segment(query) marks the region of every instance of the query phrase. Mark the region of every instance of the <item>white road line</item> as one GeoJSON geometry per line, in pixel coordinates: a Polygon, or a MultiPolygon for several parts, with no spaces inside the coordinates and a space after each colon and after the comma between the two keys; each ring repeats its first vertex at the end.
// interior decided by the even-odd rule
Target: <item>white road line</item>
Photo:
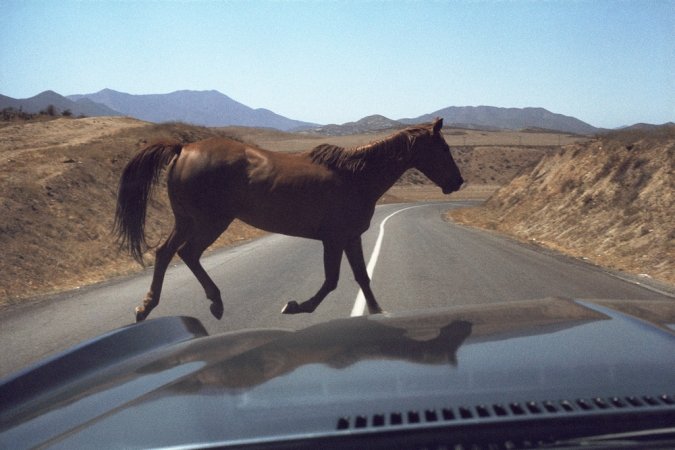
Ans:
{"type": "MultiPolygon", "coordinates": [[[[415,205],[417,206],[412,206],[398,210],[388,216],[380,223],[379,230],[379,234],[374,248],[367,266],[367,273],[372,282],[372,279],[374,270],[380,251],[384,233],[384,226],[388,219],[400,212],[427,205],[415,205]]],[[[351,313],[351,317],[364,315],[365,305],[366,307],[365,297],[362,290],[360,290],[356,298],[354,306],[351,313]]]]}

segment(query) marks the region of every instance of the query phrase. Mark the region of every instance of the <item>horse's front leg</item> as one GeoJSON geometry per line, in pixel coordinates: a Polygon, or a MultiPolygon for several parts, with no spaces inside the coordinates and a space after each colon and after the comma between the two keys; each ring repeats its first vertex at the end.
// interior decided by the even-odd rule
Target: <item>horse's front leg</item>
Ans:
{"type": "Polygon", "coordinates": [[[359,236],[348,241],[345,250],[349,262],[356,280],[364,294],[367,306],[370,314],[385,313],[378,304],[370,287],[370,278],[368,274],[363,253],[361,237],[359,236]]]}
{"type": "Polygon", "coordinates": [[[305,302],[299,304],[295,301],[288,302],[282,309],[282,314],[312,313],[329,293],[336,289],[338,282],[341,262],[343,250],[343,246],[332,242],[323,241],[324,251],[324,262],[325,280],[322,286],[314,296],[305,302]]]}

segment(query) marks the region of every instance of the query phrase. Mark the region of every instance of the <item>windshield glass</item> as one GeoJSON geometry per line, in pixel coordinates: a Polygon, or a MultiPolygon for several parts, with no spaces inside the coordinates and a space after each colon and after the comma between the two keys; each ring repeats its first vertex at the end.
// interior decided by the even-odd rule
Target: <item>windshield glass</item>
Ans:
{"type": "MultiPolygon", "coordinates": [[[[604,368],[611,367],[613,379],[628,380],[641,361],[652,367],[651,356],[671,344],[652,344],[656,332],[673,337],[675,289],[675,57],[675,4],[670,1],[455,1],[141,2],[12,2],[2,6],[0,96],[0,320],[0,379],[95,337],[138,323],[170,316],[196,317],[210,336],[274,329],[263,341],[239,339],[232,354],[248,356],[219,362],[194,376],[198,383],[246,389],[292,373],[310,378],[328,367],[344,374],[368,372],[360,362],[379,359],[374,371],[394,372],[395,360],[440,371],[452,368],[460,386],[472,386],[473,367],[493,353],[500,356],[483,368],[495,372],[508,362],[524,370],[504,371],[518,389],[519,374],[550,374],[532,362],[544,350],[583,366],[600,346],[628,338],[627,363],[609,349],[604,368]],[[280,336],[314,336],[315,327],[342,320],[366,321],[370,333],[363,349],[340,348],[325,337],[310,345],[290,339],[293,354],[280,336]],[[471,308],[498,311],[505,324],[489,321],[471,308]],[[573,335],[577,347],[549,348],[559,338],[573,335]],[[543,336],[533,348],[508,349],[534,335],[543,336]],[[455,311],[445,323],[433,323],[434,311],[455,311]],[[419,313],[428,325],[399,325],[419,313]],[[552,314],[563,303],[569,312],[552,314]]],[[[223,350],[185,348],[170,364],[223,350]]]]}

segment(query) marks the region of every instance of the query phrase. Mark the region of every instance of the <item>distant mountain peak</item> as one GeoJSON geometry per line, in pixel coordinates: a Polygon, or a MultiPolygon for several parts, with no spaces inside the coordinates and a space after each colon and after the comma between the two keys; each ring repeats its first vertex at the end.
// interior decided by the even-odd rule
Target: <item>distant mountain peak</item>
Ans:
{"type": "Polygon", "coordinates": [[[180,90],[165,94],[155,94],[137,95],[118,92],[111,89],[104,89],[96,93],[69,97],[74,98],[86,97],[93,101],[101,103],[124,114],[141,120],[158,123],[172,121],[179,121],[196,125],[215,127],[226,126],[242,126],[279,129],[285,131],[302,126],[316,126],[316,124],[299,121],[287,118],[265,109],[253,109],[234,100],[228,96],[216,90],[180,90]]]}
{"type": "Polygon", "coordinates": [[[304,134],[316,134],[332,136],[358,134],[370,131],[378,131],[388,129],[401,129],[406,127],[406,125],[380,115],[375,114],[363,118],[355,122],[348,122],[341,125],[332,124],[310,128],[294,130],[304,134]]]}
{"type": "Polygon", "coordinates": [[[474,126],[492,129],[510,129],[515,130],[527,127],[533,127],[580,134],[591,134],[596,133],[598,129],[574,117],[553,113],[541,107],[509,108],[480,105],[481,106],[466,106],[462,107],[452,106],[413,119],[399,119],[399,123],[414,124],[432,121],[436,116],[443,117],[445,126],[474,126]]]}
{"type": "Polygon", "coordinates": [[[121,116],[121,113],[102,104],[98,103],[86,103],[78,102],[77,99],[71,99],[63,96],[51,90],[47,90],[33,97],[24,99],[15,99],[8,97],[0,96],[0,108],[13,107],[11,108],[20,109],[25,112],[35,114],[46,109],[49,105],[53,105],[59,114],[69,109],[73,116],[121,116]]]}

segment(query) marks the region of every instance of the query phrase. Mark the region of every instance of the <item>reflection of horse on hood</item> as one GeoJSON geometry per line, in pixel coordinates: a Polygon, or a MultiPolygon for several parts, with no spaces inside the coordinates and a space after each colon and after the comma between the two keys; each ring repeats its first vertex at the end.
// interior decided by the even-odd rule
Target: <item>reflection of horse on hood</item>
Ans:
{"type": "Polygon", "coordinates": [[[312,298],[302,303],[291,301],[282,310],[285,314],[311,313],[337,285],[342,254],[346,254],[357,282],[363,291],[370,314],[382,312],[371,290],[361,243],[361,236],[369,227],[377,200],[410,168],[417,168],[448,193],[458,190],[463,180],[441,132],[442,118],[432,123],[412,126],[389,137],[361,147],[346,149],[330,145],[321,145],[301,154],[288,154],[273,152],[224,138],[204,140],[185,145],[175,141],[162,141],[149,144],[138,152],[125,167],[119,184],[115,228],[120,243],[141,263],[143,252],[150,248],[145,239],[145,219],[148,199],[163,167],[169,163],[167,179],[168,193],[176,223],[169,237],[157,248],[152,284],[142,306],[136,308],[136,321],[142,321],[158,305],[165,272],[176,251],[199,281],[211,303],[211,311],[219,320],[224,312],[221,293],[199,262],[201,255],[227,228],[235,218],[264,230],[323,241],[325,282],[312,298]]]}
{"type": "MultiPolygon", "coordinates": [[[[249,389],[272,379],[292,372],[303,365],[314,364],[323,364],[336,369],[344,369],[360,361],[373,360],[395,360],[418,364],[436,365],[447,364],[457,366],[456,351],[471,333],[472,323],[461,320],[456,320],[441,327],[435,337],[424,341],[409,337],[407,329],[388,325],[363,317],[332,321],[293,332],[277,330],[261,336],[262,344],[225,359],[221,355],[223,345],[209,345],[198,351],[191,347],[185,352],[147,366],[143,371],[152,372],[193,361],[216,360],[220,361],[206,367],[177,385],[175,389],[193,390],[208,386],[230,389],[249,389]]],[[[229,342],[227,347],[237,347],[236,337],[234,342],[229,342]]],[[[245,341],[250,338],[244,333],[240,337],[245,341]]],[[[255,345],[255,341],[248,341],[248,345],[255,345]]]]}

